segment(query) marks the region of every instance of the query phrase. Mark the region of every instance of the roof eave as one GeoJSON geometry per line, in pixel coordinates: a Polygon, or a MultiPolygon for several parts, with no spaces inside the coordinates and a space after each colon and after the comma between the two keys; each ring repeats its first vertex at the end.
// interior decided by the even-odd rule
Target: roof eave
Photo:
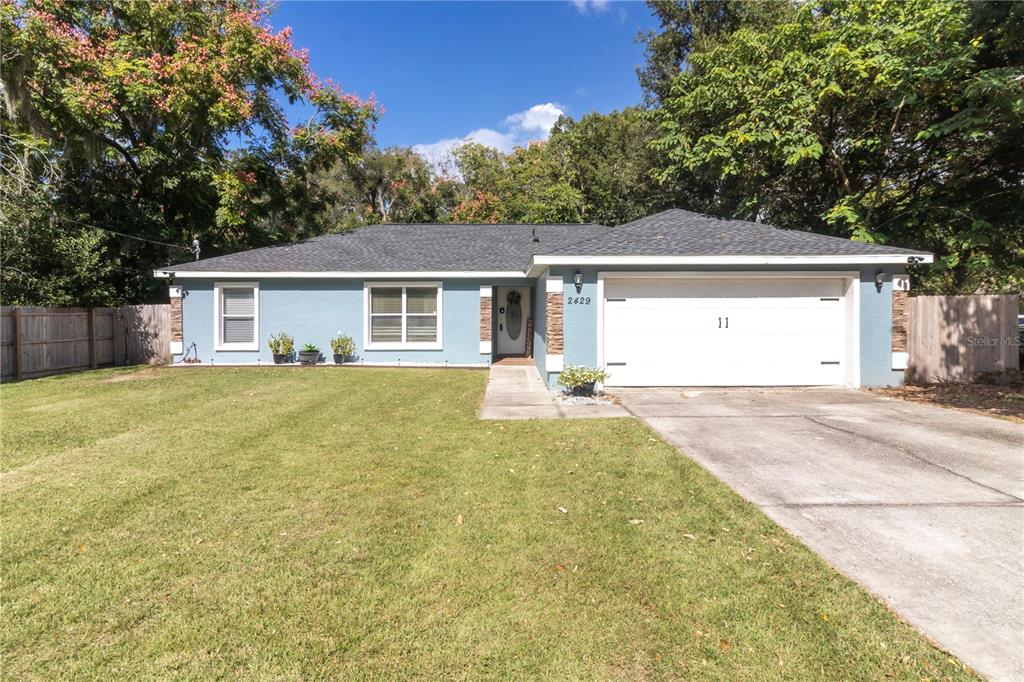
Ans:
{"type": "Polygon", "coordinates": [[[533,257],[527,275],[534,276],[550,266],[566,265],[573,266],[628,266],[707,265],[867,265],[932,263],[934,259],[933,253],[919,253],[856,255],[799,255],[795,256],[733,255],[685,256],[589,255],[540,255],[533,257]]]}
{"type": "Polygon", "coordinates": [[[523,278],[526,273],[521,270],[473,271],[294,271],[234,271],[212,270],[176,270],[172,268],[154,270],[154,277],[161,278],[188,279],[363,279],[414,279],[423,278],[462,279],[485,278],[523,278]]]}

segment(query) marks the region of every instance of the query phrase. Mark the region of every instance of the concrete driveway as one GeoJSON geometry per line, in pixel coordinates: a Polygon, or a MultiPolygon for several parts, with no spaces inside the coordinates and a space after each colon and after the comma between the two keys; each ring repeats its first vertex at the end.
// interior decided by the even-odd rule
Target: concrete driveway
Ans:
{"type": "Polygon", "coordinates": [[[861,583],[934,641],[986,676],[1001,680],[1024,680],[1024,426],[992,418],[918,405],[856,391],[828,389],[665,389],[614,389],[626,408],[753,503],[841,571],[861,583]]]}

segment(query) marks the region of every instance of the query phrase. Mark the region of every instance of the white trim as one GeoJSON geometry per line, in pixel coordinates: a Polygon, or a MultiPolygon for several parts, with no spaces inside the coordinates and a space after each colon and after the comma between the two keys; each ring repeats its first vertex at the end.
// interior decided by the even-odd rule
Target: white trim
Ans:
{"type": "Polygon", "coordinates": [[[443,286],[441,281],[383,281],[381,282],[364,282],[363,291],[364,310],[363,315],[363,347],[364,351],[409,350],[443,350],[442,334],[443,330],[443,286]],[[402,288],[402,334],[404,339],[406,335],[406,287],[420,288],[437,287],[437,340],[433,342],[424,342],[374,343],[370,341],[371,327],[370,289],[375,288],[402,288]]]}
{"type": "Polygon", "coordinates": [[[183,294],[183,287],[180,285],[169,285],[169,298],[182,298],[183,294]]]}
{"type": "Polygon", "coordinates": [[[856,271],[760,271],[706,272],[642,271],[638,272],[618,271],[599,271],[597,275],[597,367],[605,370],[604,347],[604,329],[605,279],[663,278],[668,279],[731,279],[784,278],[845,279],[843,300],[846,307],[845,332],[846,336],[845,385],[852,388],[859,388],[861,384],[860,375],[860,273],[856,271]]]}
{"type": "Polygon", "coordinates": [[[183,353],[183,341],[170,341],[170,353],[173,355],[179,355],[183,353]]]}
{"type": "Polygon", "coordinates": [[[846,336],[846,358],[845,385],[851,388],[861,388],[861,352],[860,348],[861,328],[861,285],[859,273],[853,273],[845,273],[847,279],[843,303],[846,308],[845,326],[846,336]]]}
{"type": "Polygon", "coordinates": [[[504,271],[397,271],[393,272],[381,271],[201,271],[177,271],[172,268],[153,270],[155,278],[168,278],[172,273],[175,279],[243,278],[258,279],[402,279],[430,278],[457,279],[523,278],[525,274],[523,270],[504,271]]]}
{"type": "Polygon", "coordinates": [[[600,265],[604,266],[621,265],[797,265],[874,264],[907,264],[909,258],[920,258],[922,263],[933,263],[934,255],[925,253],[912,253],[904,255],[887,254],[871,255],[776,256],[577,256],[568,255],[550,256],[537,255],[533,257],[530,270],[537,266],[547,266],[556,265],[577,266],[600,265]]]}
{"type": "MultiPolygon", "coordinates": [[[[424,362],[408,361],[394,362],[390,361],[372,362],[356,361],[338,365],[323,363],[311,366],[328,371],[341,371],[364,367],[368,368],[397,367],[416,369],[414,368],[487,369],[491,364],[487,362],[468,363],[424,362]]],[[[250,367],[281,368],[312,367],[298,362],[280,364],[257,361],[249,362],[183,363],[172,364],[167,367],[195,369],[218,367],[250,367]]]]}
{"type": "Polygon", "coordinates": [[[824,278],[840,279],[845,278],[860,278],[860,273],[856,271],[831,270],[813,271],[789,271],[773,270],[771,271],[599,271],[598,276],[599,283],[602,278],[613,279],[625,278],[629,279],[650,278],[684,279],[688,278],[697,279],[719,279],[784,278],[788,279],[805,278],[819,279],[824,278]]]}
{"type": "Polygon", "coordinates": [[[545,359],[545,368],[546,372],[562,372],[564,365],[564,355],[560,354],[554,355],[550,354],[546,354],[545,359]]]}
{"type": "Polygon", "coordinates": [[[596,314],[597,322],[597,361],[596,365],[598,369],[604,369],[604,312],[605,278],[608,273],[602,272],[598,272],[597,276],[596,291],[596,296],[597,310],[596,314]]]}
{"type": "Polygon", "coordinates": [[[909,359],[909,352],[892,352],[892,370],[907,370],[909,359]]]}
{"type": "Polygon", "coordinates": [[[480,354],[488,355],[492,354],[492,341],[485,341],[481,340],[479,343],[479,350],[480,354]]]}
{"type": "Polygon", "coordinates": [[[215,338],[214,351],[259,351],[259,281],[240,282],[232,281],[230,282],[214,282],[214,324],[215,338]],[[253,315],[254,339],[252,343],[226,343],[222,342],[223,328],[221,322],[221,293],[224,288],[253,288],[253,303],[254,311],[253,315]]]}
{"type": "Polygon", "coordinates": [[[562,276],[557,276],[547,275],[545,279],[545,289],[546,293],[562,293],[564,288],[564,280],[562,276]]]}
{"type": "Polygon", "coordinates": [[[534,256],[526,270],[492,271],[239,271],[177,271],[171,268],[153,270],[153,277],[183,279],[239,278],[256,279],[410,279],[423,278],[440,279],[507,278],[535,277],[550,265],[583,266],[599,266],[635,265],[642,266],[704,265],[836,265],[907,264],[909,258],[920,259],[920,263],[934,263],[934,255],[927,253],[915,253],[904,255],[884,254],[876,255],[776,256],[534,256]]]}
{"type": "Polygon", "coordinates": [[[491,298],[493,293],[492,286],[486,285],[480,285],[480,298],[491,298]]]}

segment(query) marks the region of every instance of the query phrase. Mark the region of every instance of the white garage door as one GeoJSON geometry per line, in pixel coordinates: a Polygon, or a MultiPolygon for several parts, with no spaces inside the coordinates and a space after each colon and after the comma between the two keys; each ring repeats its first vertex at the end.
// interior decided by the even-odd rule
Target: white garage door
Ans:
{"type": "Polygon", "coordinates": [[[608,386],[703,386],[832,385],[844,383],[846,361],[844,279],[793,278],[683,279],[651,277],[634,279],[605,279],[603,308],[603,359],[610,376],[608,386]]]}

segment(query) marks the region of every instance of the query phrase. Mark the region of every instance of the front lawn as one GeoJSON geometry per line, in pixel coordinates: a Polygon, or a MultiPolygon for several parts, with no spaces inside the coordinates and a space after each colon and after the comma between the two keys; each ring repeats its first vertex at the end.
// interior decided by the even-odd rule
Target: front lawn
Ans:
{"type": "Polygon", "coordinates": [[[487,374],[463,370],[201,368],[94,372],[0,386],[2,401],[2,674],[7,678],[420,678],[714,678],[732,680],[796,679],[973,678],[967,671],[687,458],[681,456],[636,420],[480,422],[475,417],[487,374]]]}

